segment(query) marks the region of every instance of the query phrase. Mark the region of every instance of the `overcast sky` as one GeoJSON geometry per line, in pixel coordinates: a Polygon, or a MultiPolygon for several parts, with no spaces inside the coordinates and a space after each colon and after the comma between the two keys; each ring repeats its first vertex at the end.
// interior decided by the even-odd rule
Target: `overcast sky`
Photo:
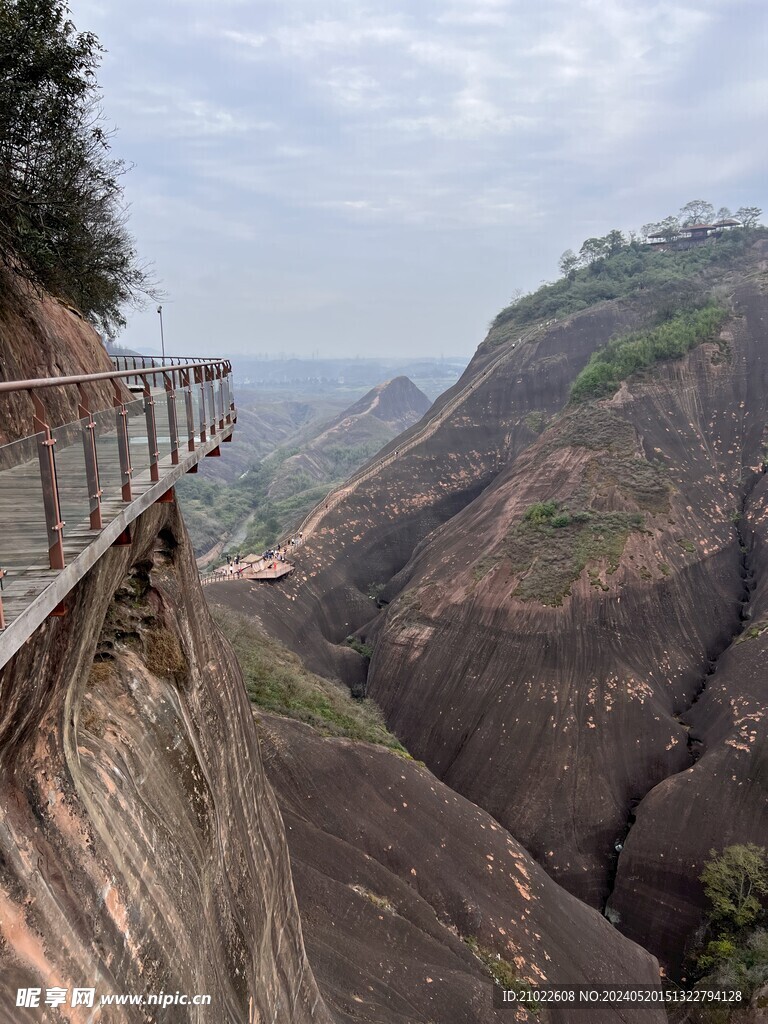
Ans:
{"type": "MultiPolygon", "coordinates": [[[[764,0],[187,0],[70,0],[76,26],[96,32],[107,50],[101,75],[107,121],[118,128],[114,152],[136,165],[125,181],[133,234],[168,295],[163,302],[167,349],[177,353],[259,352],[332,355],[452,355],[473,353],[492,318],[516,291],[556,277],[558,255],[589,236],[662,218],[692,198],[706,198],[717,206],[768,205],[768,3],[764,0]]],[[[155,306],[131,317],[121,343],[153,345],[160,340],[155,306]]]]}

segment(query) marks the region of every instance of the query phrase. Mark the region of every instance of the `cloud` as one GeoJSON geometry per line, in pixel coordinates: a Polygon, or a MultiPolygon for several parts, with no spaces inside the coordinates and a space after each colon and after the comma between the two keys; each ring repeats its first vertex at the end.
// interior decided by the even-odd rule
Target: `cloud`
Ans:
{"type": "MultiPolygon", "coordinates": [[[[115,152],[139,166],[126,182],[139,238],[159,247],[158,271],[202,317],[199,298],[184,283],[195,260],[222,277],[231,296],[241,295],[247,267],[258,266],[271,285],[241,321],[244,336],[257,330],[271,337],[284,329],[276,307],[270,319],[269,293],[290,295],[280,275],[320,296],[364,296],[370,310],[388,294],[388,328],[406,339],[415,303],[397,269],[408,261],[429,305],[445,305],[429,288],[447,277],[470,281],[465,318],[435,319],[435,334],[447,348],[463,349],[455,333],[471,314],[484,324],[517,285],[530,286],[553,274],[558,252],[614,225],[628,228],[665,215],[695,193],[708,194],[714,203],[768,205],[763,173],[768,145],[755,125],[768,111],[768,83],[764,68],[768,26],[764,4],[751,0],[444,0],[428,3],[394,0],[188,0],[107,4],[101,0],[71,0],[77,26],[96,30],[108,49],[102,77],[107,118],[119,126],[115,152]]],[[[340,300],[315,306],[328,336],[342,337],[340,300]]],[[[295,346],[307,333],[303,320],[295,346]]]]}

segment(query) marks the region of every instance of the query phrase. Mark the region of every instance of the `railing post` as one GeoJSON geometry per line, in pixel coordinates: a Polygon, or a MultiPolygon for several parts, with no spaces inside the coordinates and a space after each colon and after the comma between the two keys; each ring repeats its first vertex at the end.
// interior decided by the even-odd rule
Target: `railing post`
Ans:
{"type": "Polygon", "coordinates": [[[63,544],[63,530],[64,524],[61,519],[54,452],[55,441],[52,437],[50,428],[46,420],[45,410],[35,392],[30,392],[34,407],[34,424],[35,432],[45,434],[45,440],[40,443],[39,456],[44,505],[47,524],[50,568],[60,570],[65,567],[63,544]]]}
{"type": "Polygon", "coordinates": [[[207,420],[205,408],[205,381],[202,367],[193,367],[195,384],[199,386],[199,427],[201,444],[207,441],[207,420]]]}
{"type": "Polygon", "coordinates": [[[231,362],[227,361],[226,365],[228,393],[228,407],[229,413],[228,418],[228,422],[237,423],[236,409],[232,379],[232,367],[231,362]]]}
{"type": "Polygon", "coordinates": [[[218,362],[216,369],[216,373],[218,381],[219,413],[218,426],[220,431],[224,429],[225,406],[224,383],[223,364],[218,362]]]}
{"type": "Polygon", "coordinates": [[[173,465],[179,465],[179,438],[177,418],[176,391],[175,383],[177,371],[171,369],[163,373],[168,409],[168,414],[169,430],[171,442],[171,461],[173,465]]]}
{"type": "Polygon", "coordinates": [[[119,386],[116,380],[113,380],[113,403],[116,413],[117,437],[122,480],[122,502],[130,502],[132,498],[131,482],[132,470],[130,459],[130,452],[127,419],[127,412],[125,408],[119,386]]]}
{"type": "Polygon", "coordinates": [[[225,397],[225,420],[227,424],[232,424],[232,400],[230,379],[228,367],[225,366],[224,375],[225,397]]]}
{"type": "Polygon", "coordinates": [[[103,526],[101,511],[101,502],[102,490],[100,485],[95,434],[95,424],[86,399],[82,384],[78,384],[79,405],[78,414],[81,421],[87,418],[88,422],[82,428],[82,437],[89,494],[90,506],[90,526],[92,530],[101,530],[103,526]]]}
{"type": "MultiPolygon", "coordinates": [[[[144,386],[145,415],[147,431],[147,440],[150,458],[150,478],[153,483],[159,480],[159,456],[156,423],[154,408],[154,400],[149,381],[149,377],[144,377],[144,386]]],[[[151,378],[155,379],[154,373],[151,378]]]]}
{"type": "Polygon", "coordinates": [[[215,405],[214,372],[210,364],[204,367],[205,386],[208,396],[209,418],[210,434],[212,438],[216,432],[216,412],[215,405]]]}
{"type": "Polygon", "coordinates": [[[187,421],[187,447],[189,452],[194,452],[195,448],[195,430],[194,413],[192,389],[190,383],[190,378],[188,370],[180,370],[181,381],[184,394],[186,417],[187,421]]]}
{"type": "Polygon", "coordinates": [[[5,576],[5,571],[0,568],[0,630],[5,630],[5,620],[4,616],[2,595],[3,587],[3,580],[5,576]]]}

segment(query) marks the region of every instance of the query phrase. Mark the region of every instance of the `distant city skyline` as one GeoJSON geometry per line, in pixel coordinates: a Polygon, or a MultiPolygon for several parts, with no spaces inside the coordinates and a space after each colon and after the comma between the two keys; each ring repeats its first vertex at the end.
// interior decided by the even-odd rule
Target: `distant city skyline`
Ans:
{"type": "MultiPolygon", "coordinates": [[[[768,94],[763,55],[768,48],[768,13],[761,0],[650,0],[587,0],[577,5],[561,0],[432,0],[416,5],[400,0],[328,0],[319,12],[312,0],[170,0],[165,4],[71,0],[72,17],[78,29],[95,31],[107,51],[100,77],[105,118],[118,128],[113,153],[135,165],[124,181],[140,257],[153,265],[161,286],[166,348],[169,353],[322,352],[326,357],[473,353],[494,316],[517,293],[558,277],[558,256],[588,237],[661,219],[695,197],[716,206],[768,205],[766,178],[768,94]]],[[[157,304],[150,303],[116,340],[127,347],[161,347],[157,304]]]]}

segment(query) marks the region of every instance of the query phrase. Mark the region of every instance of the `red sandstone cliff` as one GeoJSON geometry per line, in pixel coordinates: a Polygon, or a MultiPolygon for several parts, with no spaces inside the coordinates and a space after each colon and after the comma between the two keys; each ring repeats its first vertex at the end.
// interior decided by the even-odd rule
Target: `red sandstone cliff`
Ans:
{"type": "MultiPolygon", "coordinates": [[[[236,659],[209,617],[184,527],[173,505],[155,505],[134,523],[132,546],[111,549],[74,590],[66,617],[48,620],[0,673],[0,1019],[9,1022],[34,1011],[37,1020],[146,1021],[148,1011],[138,1008],[16,1010],[16,992],[19,987],[94,986],[100,994],[166,992],[212,995],[211,1007],[168,1007],[160,1019],[171,1022],[329,1021],[305,955],[282,821],[262,768],[256,733],[236,659]]],[[[6,379],[109,369],[96,334],[60,304],[25,294],[10,301],[3,295],[0,361],[6,379]]],[[[30,403],[24,398],[0,408],[0,431],[6,439],[29,427],[30,403]]],[[[73,418],[73,396],[48,391],[44,395],[53,425],[73,418]]]]}
{"type": "Polygon", "coordinates": [[[614,398],[576,412],[565,409],[571,383],[592,352],[654,308],[654,294],[644,296],[644,306],[610,302],[519,341],[493,333],[453,392],[434,405],[422,427],[393,442],[401,453],[323,514],[298,556],[299,569],[277,595],[247,594],[240,605],[285,639],[316,668],[362,687],[366,669],[342,640],[353,631],[375,647],[366,685],[400,738],[448,784],[491,812],[562,884],[610,916],[676,971],[705,904],[698,876],[711,848],[746,841],[767,845],[764,720],[764,588],[765,477],[757,472],[764,457],[768,416],[766,256],[764,242],[753,249],[745,265],[719,283],[730,314],[720,338],[626,383],[614,398]],[[577,515],[556,547],[526,530],[525,513],[533,504],[551,499],[577,515]]]}

